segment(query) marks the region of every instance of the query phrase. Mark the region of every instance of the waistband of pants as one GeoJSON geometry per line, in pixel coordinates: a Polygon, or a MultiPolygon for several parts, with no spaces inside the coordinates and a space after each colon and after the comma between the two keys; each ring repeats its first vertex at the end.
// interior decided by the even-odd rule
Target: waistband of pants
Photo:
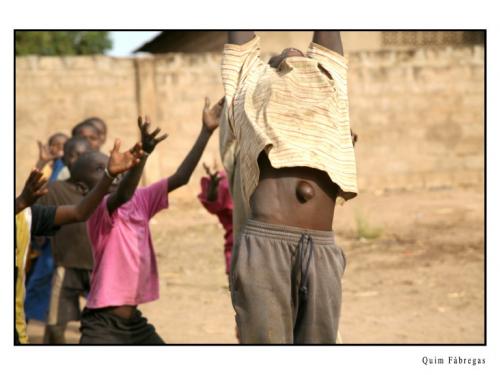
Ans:
{"type": "Polygon", "coordinates": [[[113,307],[95,308],[97,309],[89,308],[85,307],[83,311],[82,310],[82,315],[90,315],[95,314],[109,316],[116,319],[124,321],[129,321],[138,318],[140,318],[142,315],[141,311],[136,307],[132,313],[131,317],[130,318],[126,318],[121,316],[114,313],[113,312],[113,307]]]}
{"type": "Polygon", "coordinates": [[[242,234],[258,235],[269,238],[294,242],[298,242],[304,234],[310,235],[316,245],[335,245],[334,231],[323,231],[290,226],[267,223],[251,219],[248,219],[245,226],[242,231],[242,234]]]}

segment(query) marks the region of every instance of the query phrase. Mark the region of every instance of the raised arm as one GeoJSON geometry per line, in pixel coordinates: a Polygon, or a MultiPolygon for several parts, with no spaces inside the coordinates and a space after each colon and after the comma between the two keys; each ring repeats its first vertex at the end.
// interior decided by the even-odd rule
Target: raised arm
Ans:
{"type": "Polygon", "coordinates": [[[207,199],[209,202],[213,202],[217,200],[218,194],[218,186],[221,179],[221,177],[218,172],[216,166],[214,166],[214,172],[211,172],[210,168],[207,164],[203,163],[203,167],[205,170],[209,178],[209,185],[207,193],[207,199]]]}
{"type": "Polygon", "coordinates": [[[224,102],[224,98],[221,98],[211,109],[209,99],[205,97],[205,105],[203,111],[202,119],[203,125],[199,135],[195,143],[175,173],[168,178],[168,191],[170,192],[188,183],[191,176],[195,168],[198,163],[205,148],[213,132],[219,125],[219,120],[222,110],[224,102]]]}
{"type": "Polygon", "coordinates": [[[229,31],[228,34],[228,43],[230,44],[234,44],[241,45],[251,40],[255,37],[255,32],[253,31],[229,31]]]}
{"type": "Polygon", "coordinates": [[[43,177],[43,173],[37,169],[33,169],[30,174],[26,182],[20,195],[16,197],[15,204],[15,213],[16,215],[23,210],[28,207],[34,204],[41,196],[45,195],[48,191],[46,186],[47,180],[43,177]]]}
{"type": "Polygon", "coordinates": [[[343,55],[343,48],[340,33],[339,31],[314,31],[313,42],[329,49],[342,55],[343,55]]]}
{"type": "Polygon", "coordinates": [[[37,141],[38,146],[39,150],[39,157],[36,164],[36,168],[40,170],[42,170],[46,164],[47,164],[52,161],[56,158],[55,156],[51,155],[48,145],[41,144],[43,143],[39,141],[37,141]]]}
{"type": "Polygon", "coordinates": [[[124,172],[139,164],[143,155],[140,142],[131,149],[123,153],[119,153],[120,141],[116,140],[108,162],[107,170],[101,179],[87,195],[76,205],[72,205],[58,206],[56,211],[54,223],[57,226],[77,222],[86,221],[98,206],[102,199],[108,192],[113,181],[119,174],[124,172]]]}
{"type": "Polygon", "coordinates": [[[157,138],[154,138],[160,133],[160,128],[156,128],[152,133],[148,133],[150,122],[149,118],[146,115],[144,123],[141,117],[138,118],[138,124],[141,134],[141,142],[144,155],[139,163],[132,168],[124,177],[121,181],[116,192],[110,195],[107,202],[107,207],[110,214],[132,198],[139,183],[148,155],[153,151],[157,144],[167,138],[167,133],[157,138]]]}
{"type": "Polygon", "coordinates": [[[147,159],[147,154],[141,158],[140,162],[136,165],[127,173],[125,175],[118,185],[117,191],[113,193],[108,197],[107,204],[107,208],[109,213],[111,214],[122,205],[131,199],[138,185],[143,172],[144,167],[147,159]]]}

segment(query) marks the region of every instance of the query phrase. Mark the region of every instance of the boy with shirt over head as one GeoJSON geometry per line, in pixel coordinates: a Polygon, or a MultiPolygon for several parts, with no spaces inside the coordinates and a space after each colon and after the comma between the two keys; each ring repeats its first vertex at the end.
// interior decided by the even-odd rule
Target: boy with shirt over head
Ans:
{"type": "Polygon", "coordinates": [[[116,140],[106,168],[107,173],[97,182],[91,192],[76,205],[50,206],[42,206],[34,204],[40,197],[47,193],[46,181],[39,170],[35,169],[30,173],[22,192],[15,200],[15,226],[16,230],[15,245],[15,321],[14,340],[15,344],[20,344],[28,343],[28,338],[26,332],[26,322],[24,313],[25,273],[28,246],[31,234],[38,236],[47,236],[52,235],[63,225],[87,220],[109,189],[113,181],[108,175],[118,175],[139,163],[142,152],[141,145],[137,144],[134,148],[123,153],[119,153],[120,141],[116,140]]]}
{"type": "MultiPolygon", "coordinates": [[[[166,136],[155,138],[161,132],[159,128],[149,134],[150,121],[146,118],[145,123],[139,118],[139,127],[145,155],[139,164],[123,177],[116,191],[106,196],[87,223],[88,232],[92,245],[94,260],[94,267],[91,278],[91,287],[81,321],[81,344],[164,344],[163,340],[157,333],[153,325],[149,324],[136,306],[159,298],[159,283],[157,265],[149,225],[150,219],[159,211],[168,207],[168,194],[180,187],[187,184],[213,132],[217,128],[222,106],[222,101],[210,109],[208,99],[206,99],[203,114],[203,124],[202,129],[193,147],[174,174],[153,184],[143,188],[137,188],[147,157],[166,136]]],[[[97,176],[86,182],[91,187],[97,176]]]]}
{"type": "Polygon", "coordinates": [[[357,195],[356,165],[350,128],[347,89],[347,65],[338,31],[316,31],[306,54],[295,48],[286,49],[266,63],[260,59],[259,37],[250,31],[231,31],[223,52],[222,73],[226,102],[225,118],[221,127],[221,157],[228,174],[234,202],[233,222],[236,242],[233,251],[230,280],[232,301],[242,343],[336,343],[341,303],[341,280],[346,263],[343,251],[336,245],[332,228],[336,198],[347,200],[357,195]]]}

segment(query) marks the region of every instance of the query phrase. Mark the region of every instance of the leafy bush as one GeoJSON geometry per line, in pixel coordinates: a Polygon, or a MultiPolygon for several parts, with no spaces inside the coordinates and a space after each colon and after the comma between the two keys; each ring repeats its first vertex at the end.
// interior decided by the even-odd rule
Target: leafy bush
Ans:
{"type": "Polygon", "coordinates": [[[102,54],[112,47],[112,41],[109,36],[109,32],[93,31],[15,31],[15,48],[16,56],[31,55],[42,55],[46,56],[61,55],[81,55],[102,54]]]}

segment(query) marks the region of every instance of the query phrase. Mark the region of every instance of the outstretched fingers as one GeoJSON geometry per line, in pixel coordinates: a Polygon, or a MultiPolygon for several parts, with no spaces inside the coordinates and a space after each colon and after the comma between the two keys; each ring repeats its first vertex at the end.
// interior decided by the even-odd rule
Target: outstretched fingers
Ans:
{"type": "Polygon", "coordinates": [[[204,168],[206,173],[210,176],[211,179],[216,179],[218,175],[218,172],[216,168],[212,171],[211,167],[209,167],[204,161],[203,163],[203,168],[204,168]]]}
{"type": "Polygon", "coordinates": [[[223,109],[223,105],[225,100],[225,98],[223,97],[213,106],[211,110],[214,114],[216,117],[220,117],[221,114],[223,109]]]}
{"type": "Polygon", "coordinates": [[[146,115],[144,120],[140,116],[138,121],[141,132],[142,147],[145,152],[150,153],[154,150],[156,145],[168,137],[168,134],[160,135],[162,136],[157,137],[161,132],[161,128],[157,127],[149,134],[149,127],[151,123],[150,117],[146,115]]]}
{"type": "Polygon", "coordinates": [[[143,122],[144,130],[147,132],[149,128],[151,121],[150,122],[150,117],[147,115],[145,115],[144,124],[143,122]]]}
{"type": "Polygon", "coordinates": [[[157,136],[161,130],[161,129],[157,127],[150,135],[151,138],[153,138],[157,136]]]}
{"type": "Polygon", "coordinates": [[[134,166],[140,163],[141,160],[144,155],[144,153],[142,149],[142,145],[139,141],[133,148],[130,153],[131,159],[131,165],[134,166]]]}
{"type": "Polygon", "coordinates": [[[157,138],[155,138],[156,145],[157,144],[161,142],[167,138],[168,136],[169,135],[165,133],[165,134],[157,138]]]}
{"type": "Polygon", "coordinates": [[[24,198],[28,205],[28,206],[32,204],[41,196],[48,192],[46,185],[47,183],[47,179],[43,177],[43,173],[39,170],[34,167],[31,171],[29,176],[26,181],[25,185],[21,194],[24,198]]]}
{"type": "Polygon", "coordinates": [[[25,185],[30,185],[34,179],[36,174],[37,169],[33,168],[30,172],[30,173],[25,183],[25,185]]]}
{"type": "Polygon", "coordinates": [[[202,163],[204,170],[205,168],[205,172],[209,175],[211,175],[211,172],[209,167],[204,161],[203,164],[202,163]]]}
{"type": "Polygon", "coordinates": [[[137,158],[139,158],[143,156],[142,144],[141,142],[137,142],[132,148],[130,151],[133,156],[137,158]]]}
{"type": "Polygon", "coordinates": [[[48,179],[43,178],[42,179],[38,181],[33,190],[34,190],[34,196],[36,197],[40,197],[48,193],[47,180],[48,179]]]}
{"type": "Polygon", "coordinates": [[[121,140],[119,139],[115,139],[114,145],[112,150],[111,151],[110,150],[111,154],[119,152],[121,145],[121,140]]]}
{"type": "Polygon", "coordinates": [[[47,183],[47,179],[43,177],[43,176],[40,172],[40,174],[36,176],[36,177],[33,181],[33,185],[35,190],[37,190],[39,189],[47,183]]]}
{"type": "Polygon", "coordinates": [[[144,117],[140,116],[138,118],[138,126],[141,132],[141,133],[146,132],[147,132],[150,124],[150,120],[149,116],[146,115],[144,119],[142,118],[144,117]]]}
{"type": "Polygon", "coordinates": [[[30,174],[26,182],[26,185],[31,185],[35,184],[42,178],[43,174],[41,171],[36,168],[34,168],[30,173],[30,174]]]}

